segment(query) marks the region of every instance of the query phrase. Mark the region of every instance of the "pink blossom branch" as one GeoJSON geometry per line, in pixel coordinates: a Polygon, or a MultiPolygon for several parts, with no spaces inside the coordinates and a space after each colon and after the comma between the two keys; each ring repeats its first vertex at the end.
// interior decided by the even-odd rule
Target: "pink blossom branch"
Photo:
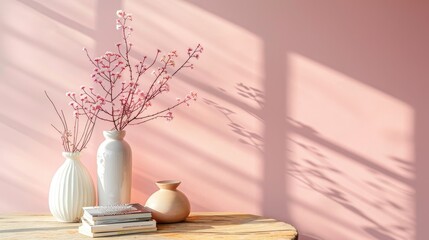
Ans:
{"type": "MultiPolygon", "coordinates": [[[[86,146],[91,138],[98,112],[97,111],[91,115],[87,115],[85,126],[82,132],[80,134],[80,123],[79,118],[80,114],[75,110],[73,126],[73,133],[69,130],[66,118],[64,113],[62,110],[58,110],[54,103],[47,93],[48,92],[44,91],[46,96],[52,105],[58,117],[59,117],[63,127],[62,131],[60,130],[52,124],[50,125],[60,134],[63,147],[65,152],[79,152],[83,150],[86,146]]],[[[71,93],[66,94],[70,97],[71,93]]],[[[73,103],[73,108],[76,109],[74,105],[73,103]]],[[[74,97],[75,101],[77,99],[74,97]]]]}
{"type": "MultiPolygon", "coordinates": [[[[129,53],[131,49],[132,44],[128,44],[128,36],[125,35],[126,26],[125,26],[127,18],[124,18],[123,24],[122,27],[122,34],[125,45],[126,50],[125,53],[125,59],[126,63],[125,67],[128,67],[130,76],[130,82],[134,81],[133,80],[133,74],[132,69],[129,58],[129,53]]],[[[119,122],[120,129],[123,129],[122,124],[123,126],[123,121],[125,114],[122,114],[119,122]]],[[[129,91],[126,100],[128,102],[130,98],[131,94],[131,91],[129,91]]],[[[125,103],[123,106],[123,112],[127,111],[125,103]]]]}
{"type": "Polygon", "coordinates": [[[188,107],[189,105],[188,101],[192,100],[190,99],[196,100],[197,95],[193,92],[192,91],[190,96],[188,95],[185,99],[180,101],[172,106],[158,112],[144,116],[137,118],[133,119],[136,120],[138,120],[145,119],[145,120],[131,124],[131,120],[128,124],[132,125],[136,125],[141,124],[146,122],[163,116],[159,116],[159,115],[168,111],[169,112],[173,109],[183,104],[187,104],[188,107]]]}
{"type": "Polygon", "coordinates": [[[106,52],[103,56],[95,58],[91,57],[86,49],[84,49],[89,60],[95,68],[91,78],[100,86],[103,97],[96,93],[92,90],[88,92],[84,88],[81,97],[81,101],[72,96],[73,103],[72,106],[79,115],[85,115],[89,118],[94,111],[92,108],[96,108],[97,112],[96,118],[113,123],[114,129],[118,130],[122,130],[128,125],[134,125],[158,118],[165,118],[170,121],[173,117],[171,110],[182,104],[190,105],[188,101],[192,99],[196,100],[196,94],[192,93],[183,100],[163,110],[150,114],[144,114],[152,105],[152,101],[160,94],[170,90],[169,82],[179,71],[185,68],[193,68],[193,64],[190,62],[192,58],[198,59],[203,50],[199,43],[195,49],[188,49],[188,56],[180,66],[174,70],[173,74],[168,75],[169,69],[175,67],[174,58],[178,57],[176,51],[171,52],[161,58],[161,67],[154,70],[154,76],[146,90],[142,90],[139,86],[139,82],[144,74],[150,69],[154,67],[159,58],[160,50],[158,50],[153,60],[150,64],[146,65],[146,56],[138,63],[133,65],[130,58],[130,53],[133,49],[133,45],[129,40],[133,29],[127,25],[128,21],[132,21],[132,15],[120,10],[117,13],[116,27],[120,32],[122,39],[122,43],[116,43],[117,53],[106,52]],[[128,72],[128,80],[117,84],[125,70],[128,72]]]}

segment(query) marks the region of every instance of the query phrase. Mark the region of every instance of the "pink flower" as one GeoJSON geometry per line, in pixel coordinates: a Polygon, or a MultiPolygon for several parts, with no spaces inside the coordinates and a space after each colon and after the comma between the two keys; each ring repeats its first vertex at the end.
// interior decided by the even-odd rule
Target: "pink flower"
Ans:
{"type": "Polygon", "coordinates": [[[66,92],[66,96],[70,97],[71,96],[71,92],[66,92]]]}
{"type": "Polygon", "coordinates": [[[99,105],[93,105],[92,108],[93,111],[100,110],[101,108],[101,106],[99,105]]]}
{"type": "Polygon", "coordinates": [[[126,13],[122,10],[117,10],[116,15],[119,17],[123,17],[125,14],[126,13]]]}
{"type": "MultiPolygon", "coordinates": [[[[188,48],[188,57],[183,60],[178,59],[178,55],[176,50],[171,51],[162,56],[159,48],[152,63],[145,63],[146,56],[138,63],[131,64],[130,56],[133,45],[129,37],[133,33],[133,29],[129,24],[132,20],[132,15],[122,10],[116,12],[117,18],[115,24],[123,41],[116,44],[116,53],[108,51],[100,57],[92,58],[86,49],[85,50],[90,61],[95,67],[91,79],[100,85],[97,89],[98,95],[91,86],[81,86],[80,97],[81,101],[75,98],[75,94],[70,92],[66,94],[74,101],[73,107],[78,111],[88,109],[85,113],[76,113],[82,117],[97,118],[97,113],[113,116],[112,122],[117,130],[121,130],[127,126],[131,121],[136,124],[146,122],[145,116],[157,116],[148,120],[154,119],[158,117],[165,117],[168,121],[173,119],[172,109],[183,104],[189,106],[190,100],[196,100],[197,96],[196,92],[192,92],[183,98],[178,98],[176,103],[166,109],[151,113],[146,112],[151,105],[151,101],[159,94],[170,90],[169,80],[172,78],[171,71],[175,74],[180,70],[186,68],[193,68],[192,62],[199,58],[203,49],[200,44],[192,48],[188,48]],[[152,72],[153,76],[142,76],[147,71],[152,72]],[[146,78],[152,78],[148,84],[142,82],[146,78]],[[153,65],[161,59],[161,65],[153,65]],[[175,66],[182,66],[175,70],[175,66]],[[120,118],[120,123],[115,120],[120,118]],[[141,82],[141,87],[137,84],[141,82]]],[[[99,117],[101,120],[105,117],[99,117]]]]}
{"type": "Polygon", "coordinates": [[[170,89],[169,85],[166,83],[165,82],[161,89],[163,91],[164,91],[168,92],[170,89]]]}
{"type": "Polygon", "coordinates": [[[173,113],[172,112],[168,112],[166,115],[166,120],[169,121],[173,120],[174,116],[173,118],[173,113]]]}
{"type": "Polygon", "coordinates": [[[168,63],[170,66],[175,67],[175,62],[172,60],[171,59],[168,63]]]}
{"type": "Polygon", "coordinates": [[[80,89],[83,90],[86,88],[83,84],[81,87],[80,85],[80,89]]]}

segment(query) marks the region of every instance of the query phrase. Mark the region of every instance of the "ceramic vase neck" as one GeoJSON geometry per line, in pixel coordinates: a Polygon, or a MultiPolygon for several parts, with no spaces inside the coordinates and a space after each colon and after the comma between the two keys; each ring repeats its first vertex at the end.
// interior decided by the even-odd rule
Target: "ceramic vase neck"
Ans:
{"type": "Polygon", "coordinates": [[[165,181],[160,181],[156,182],[156,184],[160,189],[167,190],[176,190],[179,185],[180,185],[181,181],[175,180],[163,180],[165,181]]]}
{"type": "Polygon", "coordinates": [[[123,140],[126,134],[126,131],[124,130],[119,131],[115,130],[110,130],[112,131],[103,131],[103,135],[106,139],[117,140],[123,140]]]}
{"type": "Polygon", "coordinates": [[[62,155],[65,159],[66,157],[66,160],[80,160],[80,152],[63,152],[62,155]]]}

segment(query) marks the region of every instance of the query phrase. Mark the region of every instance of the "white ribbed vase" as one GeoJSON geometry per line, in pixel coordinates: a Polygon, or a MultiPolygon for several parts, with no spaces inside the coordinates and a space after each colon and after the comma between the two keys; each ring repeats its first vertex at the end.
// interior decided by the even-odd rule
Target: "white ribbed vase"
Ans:
{"type": "Polygon", "coordinates": [[[51,182],[49,194],[49,207],[52,214],[58,222],[78,222],[83,214],[82,207],[91,206],[95,206],[95,191],[93,182],[88,171],[80,160],[80,152],[63,152],[62,154],[65,159],[65,161],[56,172],[51,182]]]}
{"type": "Polygon", "coordinates": [[[98,206],[125,204],[130,203],[132,176],[132,154],[130,146],[124,139],[126,132],[124,131],[104,131],[103,134],[105,139],[98,148],[97,155],[97,184],[98,206]]]}

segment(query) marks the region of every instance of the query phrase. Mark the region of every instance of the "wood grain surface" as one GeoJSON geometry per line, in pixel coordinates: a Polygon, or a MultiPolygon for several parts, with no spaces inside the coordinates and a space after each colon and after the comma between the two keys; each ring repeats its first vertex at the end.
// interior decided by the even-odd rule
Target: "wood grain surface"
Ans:
{"type": "MultiPolygon", "coordinates": [[[[212,213],[192,213],[185,222],[172,224],[157,224],[158,231],[151,233],[143,233],[101,238],[96,239],[132,239],[161,240],[174,239],[178,240],[215,239],[256,239],[261,240],[265,239],[288,240],[298,240],[298,235],[297,230],[289,224],[271,219],[248,214],[234,213],[224,213],[214,212],[212,213]]],[[[80,223],[64,223],[56,222],[52,216],[45,215],[14,214],[16,215],[0,215],[0,239],[91,239],[89,237],[79,234],[77,229],[80,223]]]]}

